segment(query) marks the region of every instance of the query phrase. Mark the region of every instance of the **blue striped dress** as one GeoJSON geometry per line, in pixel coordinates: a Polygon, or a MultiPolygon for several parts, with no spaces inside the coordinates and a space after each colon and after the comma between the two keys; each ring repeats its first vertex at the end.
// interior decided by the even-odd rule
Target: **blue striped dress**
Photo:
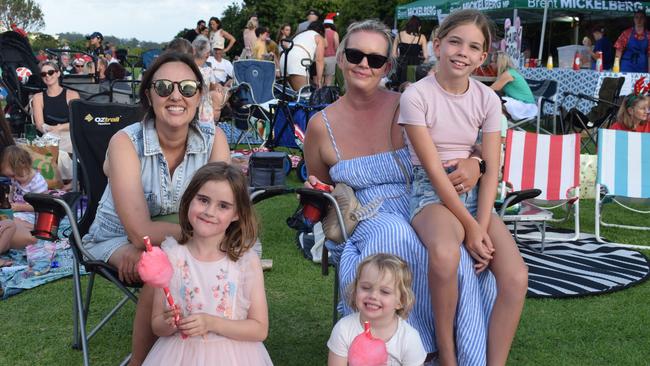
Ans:
{"type": "MultiPolygon", "coordinates": [[[[332,252],[334,262],[338,264],[341,302],[340,307],[345,317],[353,311],[346,305],[345,290],[353,281],[358,263],[369,255],[382,252],[398,255],[408,263],[413,273],[413,285],[416,301],[407,321],[418,331],[427,352],[436,352],[436,347],[432,309],[428,286],[428,254],[409,222],[408,194],[405,176],[394,156],[401,161],[409,175],[413,172],[407,147],[394,152],[384,152],[372,155],[342,160],[324,109],[322,115],[329,133],[338,161],[329,171],[333,182],[344,182],[354,189],[360,202],[364,205],[378,199],[383,199],[377,214],[360,222],[347,242],[340,245],[331,242],[325,243],[332,252]]],[[[496,296],[496,283],[492,274],[488,270],[477,276],[474,272],[473,260],[462,245],[458,272],[459,300],[455,322],[456,346],[459,365],[486,365],[487,336],[489,316],[496,296]]]]}

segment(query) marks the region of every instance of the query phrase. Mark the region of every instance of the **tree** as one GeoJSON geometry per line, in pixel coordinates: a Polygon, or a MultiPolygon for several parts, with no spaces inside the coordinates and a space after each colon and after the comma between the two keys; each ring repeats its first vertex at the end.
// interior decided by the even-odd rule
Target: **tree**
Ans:
{"type": "Polygon", "coordinates": [[[0,23],[4,23],[8,29],[11,24],[14,24],[28,32],[39,30],[45,26],[43,18],[43,13],[38,3],[34,0],[0,0],[0,23]]]}
{"type": "Polygon", "coordinates": [[[59,47],[59,42],[55,38],[50,35],[42,33],[32,33],[30,36],[30,41],[33,51],[41,50],[45,50],[47,48],[53,49],[59,47]]]}

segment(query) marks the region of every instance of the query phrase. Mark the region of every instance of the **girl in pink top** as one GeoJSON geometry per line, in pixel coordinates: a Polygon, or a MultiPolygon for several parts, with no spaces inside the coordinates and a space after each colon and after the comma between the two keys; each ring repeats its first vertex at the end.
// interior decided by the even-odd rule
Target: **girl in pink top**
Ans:
{"type": "Polygon", "coordinates": [[[488,87],[468,77],[485,60],[490,42],[490,23],[483,14],[475,10],[460,10],[445,18],[434,41],[434,51],[439,61],[437,73],[412,85],[402,94],[399,123],[404,125],[415,168],[411,199],[411,213],[412,225],[428,250],[429,258],[429,283],[432,300],[436,337],[441,365],[456,365],[453,324],[458,300],[457,273],[460,253],[458,243],[464,241],[466,248],[474,259],[476,272],[490,268],[497,280],[497,296],[489,321],[487,356],[487,365],[505,365],[520,317],[527,288],[527,270],[509,231],[500,219],[492,213],[497,184],[499,159],[501,104],[496,94],[488,87]],[[482,155],[484,162],[478,159],[483,173],[480,186],[468,191],[461,183],[454,187],[447,177],[445,162],[470,156],[480,128],[482,131],[482,155]]]}

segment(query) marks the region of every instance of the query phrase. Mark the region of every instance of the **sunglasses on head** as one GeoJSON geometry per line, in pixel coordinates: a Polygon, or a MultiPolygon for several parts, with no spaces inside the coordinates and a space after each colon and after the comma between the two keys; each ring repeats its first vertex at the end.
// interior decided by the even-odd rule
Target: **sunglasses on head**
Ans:
{"type": "Polygon", "coordinates": [[[382,55],[374,54],[367,54],[357,49],[350,48],[346,48],[344,51],[347,61],[353,64],[357,64],[361,63],[364,57],[367,59],[368,67],[376,69],[381,67],[388,61],[388,57],[382,55]]]}
{"type": "Polygon", "coordinates": [[[177,85],[179,91],[181,95],[187,98],[193,97],[198,91],[202,84],[199,81],[193,80],[172,81],[165,79],[160,79],[152,82],[152,87],[156,93],[161,97],[167,97],[172,94],[174,89],[174,85],[177,85]]]}
{"type": "Polygon", "coordinates": [[[55,74],[56,72],[56,70],[47,70],[49,71],[44,71],[40,73],[40,76],[44,78],[44,77],[49,76],[51,76],[55,74]]]}

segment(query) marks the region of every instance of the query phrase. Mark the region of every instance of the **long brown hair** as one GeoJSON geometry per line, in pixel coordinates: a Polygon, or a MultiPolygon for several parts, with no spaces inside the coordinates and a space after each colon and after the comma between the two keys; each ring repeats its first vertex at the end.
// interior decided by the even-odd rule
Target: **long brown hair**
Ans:
{"type": "Polygon", "coordinates": [[[181,201],[179,209],[179,223],[181,227],[181,237],[178,244],[185,244],[192,237],[193,229],[188,218],[190,204],[202,186],[209,181],[224,181],[228,182],[233,192],[235,200],[235,208],[237,212],[238,220],[231,223],[226,230],[225,235],[220,245],[220,250],[225,251],[231,260],[236,261],[248,250],[254,245],[258,234],[258,223],[249,196],[247,182],[241,170],[224,162],[211,162],[197,170],[184,192],[181,201]]]}
{"type": "Polygon", "coordinates": [[[459,26],[467,24],[475,24],[481,31],[484,37],[483,51],[488,53],[491,42],[491,37],[493,33],[493,25],[489,19],[484,14],[477,10],[473,9],[465,9],[452,12],[451,14],[445,17],[438,30],[437,39],[441,40],[447,36],[449,32],[459,26]]]}

